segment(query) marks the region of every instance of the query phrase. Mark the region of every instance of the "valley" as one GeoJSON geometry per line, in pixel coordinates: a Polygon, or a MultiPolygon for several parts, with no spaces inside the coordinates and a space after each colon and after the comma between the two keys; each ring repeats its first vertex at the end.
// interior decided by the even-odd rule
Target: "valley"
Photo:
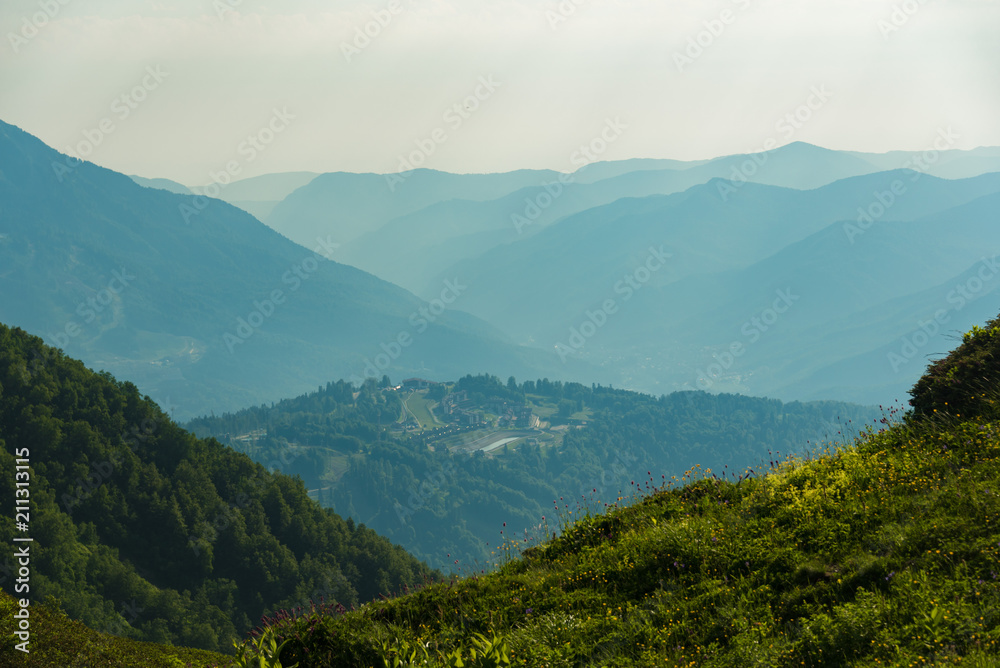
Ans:
{"type": "Polygon", "coordinates": [[[0,668],[989,668],[1000,664],[1000,94],[999,2],[643,2],[596,0],[418,2],[9,0],[0,3],[0,84],[0,496],[10,511],[0,518],[0,668]]]}
{"type": "Polygon", "coordinates": [[[637,491],[634,486],[641,472],[655,470],[669,478],[696,464],[731,470],[758,464],[770,451],[807,452],[813,443],[858,432],[878,418],[878,409],[833,402],[783,404],[774,400],[690,392],[657,397],[595,385],[588,386],[545,379],[518,382],[512,377],[505,383],[490,375],[467,375],[450,384],[411,378],[398,382],[369,380],[359,388],[343,381],[330,382],[308,394],[223,415],[198,417],[185,425],[198,436],[215,438],[272,470],[300,477],[312,499],[398,542],[435,567],[447,570],[490,562],[490,546],[504,524],[517,532],[530,530],[560,496],[572,503],[600,504],[637,491]]]}

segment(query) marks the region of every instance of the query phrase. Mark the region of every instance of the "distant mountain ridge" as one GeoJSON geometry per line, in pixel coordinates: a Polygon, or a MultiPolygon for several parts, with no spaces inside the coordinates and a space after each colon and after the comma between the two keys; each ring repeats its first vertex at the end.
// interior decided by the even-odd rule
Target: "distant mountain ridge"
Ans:
{"type": "Polygon", "coordinates": [[[423,177],[402,186],[419,185],[420,196],[394,192],[388,180],[380,184],[378,175],[324,174],[274,209],[274,214],[262,220],[303,245],[325,232],[338,242],[337,260],[363,269],[422,295],[439,280],[434,268],[472,260],[493,249],[526,238],[565,217],[624,198],[676,193],[719,178],[715,185],[721,195],[736,196],[745,182],[813,190],[839,180],[886,170],[913,168],[932,176],[943,170],[968,176],[1000,171],[1000,157],[992,156],[989,149],[970,151],[945,151],[930,161],[910,153],[878,155],[835,151],[798,141],[766,152],[725,156],[709,160],[689,161],[642,159],[591,163],[570,174],[543,171],[485,175],[450,175],[421,169],[408,174],[423,177]],[[466,186],[472,182],[493,184],[493,195],[466,186]],[[441,188],[443,182],[459,183],[464,178],[465,189],[441,188]],[[346,217],[337,210],[346,204],[352,210],[346,217]]]}
{"type": "Polygon", "coordinates": [[[155,178],[151,179],[133,175],[129,177],[138,184],[145,187],[162,189],[177,194],[182,194],[186,195],[193,193],[187,186],[171,180],[163,178],[155,178]]]}
{"type": "MultiPolygon", "coordinates": [[[[62,156],[35,138],[10,125],[0,124],[0,289],[9,296],[0,303],[0,319],[39,334],[93,366],[133,380],[148,393],[171,404],[180,417],[211,410],[226,410],[302,392],[333,377],[363,378],[367,371],[451,377],[471,369],[545,376],[559,367],[540,352],[513,346],[490,326],[457,310],[462,296],[428,302],[362,271],[326,259],[332,249],[317,242],[305,249],[287,240],[242,211],[219,200],[203,200],[137,185],[127,177],[85,162],[68,168],[62,156]]],[[[450,283],[461,287],[463,278],[451,276],[450,283]]]]}
{"type": "MultiPolygon", "coordinates": [[[[285,172],[246,178],[219,185],[219,193],[217,197],[250,213],[260,220],[265,220],[277,205],[299,188],[305,186],[319,175],[314,172],[285,172]]],[[[194,191],[202,194],[206,192],[206,186],[193,187],[194,191]]]]}
{"type": "MultiPolygon", "coordinates": [[[[0,279],[13,297],[0,306],[0,315],[69,346],[89,363],[135,379],[161,399],[179,403],[186,418],[205,405],[231,410],[272,397],[290,396],[337,377],[360,380],[385,373],[445,378],[474,371],[610,383],[651,393],[703,389],[866,402],[894,399],[914,377],[902,367],[891,381],[875,380],[873,367],[848,362],[891,348],[935,311],[917,296],[957,280],[999,241],[987,220],[997,205],[988,197],[1000,190],[1000,148],[874,154],[831,150],[795,141],[771,151],[692,161],[638,159],[586,165],[573,174],[534,169],[498,174],[453,174],[424,169],[393,175],[307,172],[267,175],[230,183],[224,196],[282,198],[264,218],[277,235],[223,202],[110,184],[106,172],[90,165],[60,167],[62,174],[4,166],[10,197],[0,221],[0,279]],[[745,338],[743,323],[766,312],[778,289],[805,296],[737,361],[724,356],[745,338]],[[170,211],[197,201],[208,206],[185,225],[170,211]],[[860,370],[853,385],[842,378],[844,365],[860,370]],[[807,334],[832,343],[822,350],[803,338],[807,334]],[[950,239],[951,227],[968,230],[969,239],[950,239]],[[123,291],[113,272],[134,277],[123,291]],[[861,325],[873,317],[881,324],[870,332],[861,325]],[[41,258],[63,273],[42,272],[41,258]],[[840,309],[834,317],[822,308],[834,304],[840,309]]],[[[972,311],[956,312],[954,326],[971,325],[972,311]]],[[[19,148],[5,153],[10,166],[25,156],[19,148]]]]}
{"type": "Polygon", "coordinates": [[[297,242],[329,236],[337,243],[344,243],[375,229],[395,217],[408,214],[435,203],[460,198],[478,200],[494,199],[522,187],[557,178],[559,173],[546,170],[523,170],[502,174],[453,174],[426,169],[418,169],[399,175],[361,174],[339,172],[322,174],[281,202],[266,219],[267,224],[297,242]]]}
{"type": "MultiPolygon", "coordinates": [[[[872,350],[886,348],[946,304],[921,303],[915,295],[958,278],[982,258],[1000,253],[1000,237],[994,223],[1000,189],[1000,172],[948,181],[909,169],[853,176],[810,191],[749,183],[730,193],[731,180],[719,178],[677,194],[626,199],[571,215],[529,237],[494,248],[444,270],[470,277],[466,310],[504,329],[515,340],[550,349],[562,359],[580,358],[621,372],[618,384],[648,392],[707,389],[794,398],[829,398],[866,403],[891,401],[914,382],[915,364],[897,371],[887,365],[860,367],[849,386],[840,377],[826,381],[818,370],[872,350]],[[747,341],[741,325],[767,308],[776,291],[788,289],[803,299],[745,354],[719,368],[717,360],[731,345],[747,341]],[[651,247],[672,256],[660,269],[640,275],[651,247]],[[878,329],[865,329],[861,323],[880,309],[895,316],[878,329]],[[635,290],[616,287],[623,278],[641,278],[635,290]],[[826,347],[811,345],[814,340],[830,340],[826,347]],[[881,369],[893,373],[888,386],[881,369]]],[[[953,328],[970,327],[983,313],[966,310],[954,313],[953,328]]],[[[995,283],[984,280],[976,299],[990,295],[995,283]]]]}

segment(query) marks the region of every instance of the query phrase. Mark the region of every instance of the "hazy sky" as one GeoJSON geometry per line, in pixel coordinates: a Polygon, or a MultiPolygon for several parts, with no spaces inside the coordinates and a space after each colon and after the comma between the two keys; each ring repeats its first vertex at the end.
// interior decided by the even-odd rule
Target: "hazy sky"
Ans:
{"type": "Polygon", "coordinates": [[[525,167],[571,170],[574,151],[602,135],[609,118],[623,129],[600,158],[659,157],[694,159],[759,149],[766,140],[811,142],[832,148],[878,151],[928,149],[942,127],[952,126],[960,148],[1000,144],[1000,2],[993,0],[796,0],[647,1],[643,0],[373,0],[4,0],[0,5],[0,119],[17,125],[64,152],[81,145],[90,160],[119,171],[201,185],[231,162],[242,177],[281,170],[397,172],[400,156],[417,152],[423,166],[452,171],[499,171],[525,167]]]}

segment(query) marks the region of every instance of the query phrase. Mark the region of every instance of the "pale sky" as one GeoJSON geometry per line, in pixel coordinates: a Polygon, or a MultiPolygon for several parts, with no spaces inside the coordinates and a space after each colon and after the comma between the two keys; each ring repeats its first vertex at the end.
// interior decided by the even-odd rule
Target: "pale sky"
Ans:
{"type": "Polygon", "coordinates": [[[878,151],[929,149],[940,128],[951,126],[960,138],[955,148],[1000,145],[1000,2],[993,0],[674,0],[373,0],[4,0],[0,5],[0,116],[64,152],[92,137],[88,159],[117,171],[201,185],[234,160],[242,177],[285,170],[397,172],[400,156],[428,146],[421,166],[457,172],[489,172],[523,168],[575,169],[569,158],[579,146],[599,137],[609,118],[626,126],[601,159],[640,157],[695,159],[756,150],[772,137],[780,144],[801,140],[831,148],[878,151]],[[365,26],[376,36],[352,43],[365,26]],[[249,135],[258,135],[259,151],[244,143],[249,135]],[[801,121],[779,123],[798,108],[801,121]]]}

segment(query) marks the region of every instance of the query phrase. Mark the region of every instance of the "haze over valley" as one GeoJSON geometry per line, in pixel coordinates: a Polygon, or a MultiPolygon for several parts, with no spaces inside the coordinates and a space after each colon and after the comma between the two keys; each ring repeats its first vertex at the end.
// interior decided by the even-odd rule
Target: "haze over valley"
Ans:
{"type": "Polygon", "coordinates": [[[0,525],[1,666],[529,667],[996,665],[1000,654],[1000,394],[1000,101],[997,3],[743,0],[488,2],[185,0],[154,2],[12,0],[0,8],[0,460],[0,491],[9,509],[0,525]]]}

